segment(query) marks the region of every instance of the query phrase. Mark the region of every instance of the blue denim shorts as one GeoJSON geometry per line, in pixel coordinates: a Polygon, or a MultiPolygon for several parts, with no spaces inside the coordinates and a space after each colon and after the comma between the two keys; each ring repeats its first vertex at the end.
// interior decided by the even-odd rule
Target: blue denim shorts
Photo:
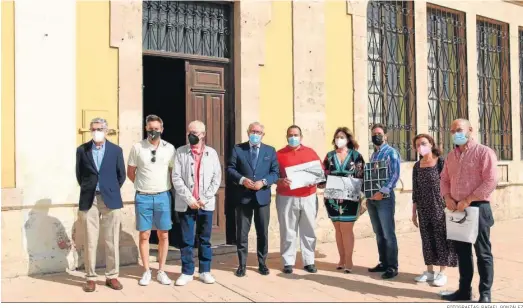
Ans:
{"type": "Polygon", "coordinates": [[[154,195],[140,194],[136,193],[135,200],[136,226],[137,231],[145,231],[152,230],[153,226],[153,222],[157,230],[166,231],[170,230],[172,227],[171,212],[171,196],[169,191],[154,195]]]}

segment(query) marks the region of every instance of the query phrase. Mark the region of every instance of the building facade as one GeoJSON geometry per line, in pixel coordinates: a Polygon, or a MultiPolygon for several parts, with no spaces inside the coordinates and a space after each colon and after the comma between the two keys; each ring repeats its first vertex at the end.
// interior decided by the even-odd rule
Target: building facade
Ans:
{"type": "MultiPolygon", "coordinates": [[[[225,164],[231,144],[247,140],[246,127],[252,121],[261,121],[266,127],[265,143],[281,148],[286,144],[285,129],[294,123],[302,127],[305,144],[314,148],[323,157],[331,147],[332,135],[338,126],[349,126],[360,143],[363,156],[369,158],[369,126],[378,121],[389,125],[389,140],[400,152],[403,158],[401,179],[397,188],[397,232],[412,232],[411,213],[412,168],[416,158],[411,141],[416,133],[430,132],[446,150],[450,149],[449,126],[453,118],[466,117],[473,123],[476,139],[494,148],[498,156],[500,181],[492,202],[496,220],[523,217],[523,208],[516,202],[521,197],[523,154],[521,106],[522,74],[522,7],[515,1],[277,1],[242,1],[215,2],[80,1],[76,2],[2,1],[2,277],[54,272],[81,266],[83,246],[77,211],[79,189],[74,176],[75,148],[90,138],[87,129],[92,118],[100,116],[108,120],[111,131],[110,140],[119,144],[127,156],[132,145],[143,137],[143,117],[150,112],[160,115],[165,123],[165,138],[177,146],[184,143],[186,123],[194,119],[204,120],[208,127],[209,142],[217,149],[225,164]]],[[[134,188],[128,180],[122,190],[125,205],[121,233],[121,264],[132,264],[138,262],[137,233],[134,228],[134,188]]],[[[234,231],[233,205],[227,202],[227,185],[224,181],[215,223],[216,245],[230,241],[234,231]]],[[[334,232],[326,213],[319,209],[317,234],[320,241],[334,241],[334,232]]],[[[276,213],[273,209],[270,224],[270,247],[279,246],[279,231],[276,213]]],[[[357,224],[355,229],[359,237],[373,235],[369,220],[366,214],[357,224]]]]}

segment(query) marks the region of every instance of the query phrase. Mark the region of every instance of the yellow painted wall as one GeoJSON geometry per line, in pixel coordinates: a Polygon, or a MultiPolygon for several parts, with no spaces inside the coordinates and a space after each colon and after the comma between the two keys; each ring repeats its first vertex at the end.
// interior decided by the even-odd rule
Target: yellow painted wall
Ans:
{"type": "MultiPolygon", "coordinates": [[[[342,126],[346,126],[353,130],[353,125],[354,121],[353,114],[353,78],[352,55],[352,16],[347,14],[346,1],[325,1],[326,59],[326,121],[325,125],[327,138],[326,143],[328,149],[332,149],[331,143],[333,134],[337,127],[342,126]]],[[[355,136],[358,141],[362,138],[355,136]]]]}
{"type": "MultiPolygon", "coordinates": [[[[77,63],[77,128],[83,127],[88,128],[90,118],[94,116],[105,117],[109,124],[109,128],[118,128],[118,50],[110,47],[110,1],[77,1],[77,7],[76,11],[77,17],[77,63]],[[88,117],[83,121],[85,110],[100,110],[100,112],[88,112],[88,117]]],[[[83,143],[83,136],[78,133],[77,144],[83,143]]],[[[117,142],[117,136],[108,138],[112,141],[117,142]]],[[[90,134],[86,134],[86,138],[90,139],[90,134]]]]}
{"type": "Polygon", "coordinates": [[[15,188],[15,111],[14,88],[14,30],[14,1],[2,1],[1,28],[1,36],[2,68],[1,75],[2,79],[1,86],[2,93],[1,98],[1,111],[2,115],[1,133],[2,141],[1,145],[2,159],[2,188],[15,188]]]}
{"type": "Polygon", "coordinates": [[[292,29],[292,6],[291,1],[273,1],[271,19],[270,23],[266,26],[265,51],[265,59],[264,66],[260,68],[260,120],[265,126],[265,132],[264,143],[274,146],[278,150],[287,144],[286,137],[286,131],[287,127],[293,124],[293,52],[292,29]]]}

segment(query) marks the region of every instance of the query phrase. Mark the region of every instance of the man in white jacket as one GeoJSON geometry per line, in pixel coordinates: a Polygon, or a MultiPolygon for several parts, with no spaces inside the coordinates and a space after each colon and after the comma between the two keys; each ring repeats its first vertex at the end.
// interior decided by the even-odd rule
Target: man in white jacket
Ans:
{"type": "Polygon", "coordinates": [[[211,237],[213,216],[216,200],[215,196],[220,186],[222,178],[221,164],[217,152],[212,148],[205,145],[205,125],[200,121],[192,121],[188,127],[188,138],[189,144],[178,148],[172,175],[173,184],[176,191],[175,202],[175,211],[179,212],[182,235],[181,251],[182,269],[182,274],[176,281],[176,286],[182,286],[193,280],[195,268],[193,258],[193,250],[195,239],[195,225],[201,226],[197,232],[198,237],[199,278],[205,283],[211,284],[215,282],[214,277],[210,274],[212,254],[210,239],[211,237]]]}

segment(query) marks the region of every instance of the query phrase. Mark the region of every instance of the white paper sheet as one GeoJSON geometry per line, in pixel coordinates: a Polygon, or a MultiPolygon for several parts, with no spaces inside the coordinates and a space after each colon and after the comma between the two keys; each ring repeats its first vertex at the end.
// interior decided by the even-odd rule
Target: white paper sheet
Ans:
{"type": "Polygon", "coordinates": [[[289,180],[291,180],[290,188],[295,189],[312,185],[325,181],[325,175],[320,160],[310,162],[306,163],[285,168],[286,173],[289,180]]]}
{"type": "Polygon", "coordinates": [[[325,198],[330,199],[339,199],[344,200],[359,201],[361,197],[361,192],[362,180],[350,177],[346,177],[332,176],[328,175],[327,180],[326,187],[324,193],[325,198]]]}

